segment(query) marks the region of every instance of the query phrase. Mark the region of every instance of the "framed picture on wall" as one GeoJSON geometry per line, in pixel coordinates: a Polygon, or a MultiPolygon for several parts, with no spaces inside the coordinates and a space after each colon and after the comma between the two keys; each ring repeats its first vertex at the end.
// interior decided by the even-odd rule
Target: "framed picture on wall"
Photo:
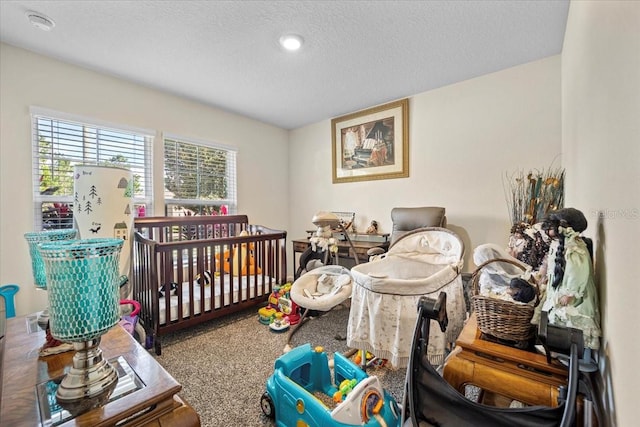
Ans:
{"type": "Polygon", "coordinates": [[[382,179],[401,178],[409,176],[408,129],[408,99],[401,100],[346,115],[332,120],[332,169],[333,183],[339,183],[382,179]]]}

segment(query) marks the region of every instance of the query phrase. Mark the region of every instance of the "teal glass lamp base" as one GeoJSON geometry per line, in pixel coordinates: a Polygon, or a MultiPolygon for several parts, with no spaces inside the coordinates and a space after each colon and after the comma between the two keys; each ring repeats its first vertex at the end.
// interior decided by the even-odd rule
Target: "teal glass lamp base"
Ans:
{"type": "Polygon", "coordinates": [[[102,405],[107,402],[118,381],[118,374],[115,368],[105,360],[99,347],[100,337],[84,342],[74,343],[75,354],[73,358],[72,366],[61,382],[56,393],[56,398],[59,404],[71,414],[77,415],[102,405]]]}

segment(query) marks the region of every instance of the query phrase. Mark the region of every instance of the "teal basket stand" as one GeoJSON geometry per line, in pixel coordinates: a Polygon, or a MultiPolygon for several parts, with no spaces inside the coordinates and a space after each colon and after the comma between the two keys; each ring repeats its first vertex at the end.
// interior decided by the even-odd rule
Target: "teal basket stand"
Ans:
{"type": "Polygon", "coordinates": [[[116,324],[120,319],[119,300],[119,275],[118,268],[120,251],[124,243],[123,239],[107,238],[60,241],[41,244],[39,250],[46,267],[47,285],[49,301],[50,328],[53,337],[65,342],[79,343],[98,338],[116,324]]]}
{"type": "Polygon", "coordinates": [[[75,239],[77,233],[75,229],[64,229],[60,230],[51,230],[39,232],[30,232],[23,234],[28,243],[32,266],[32,271],[36,288],[47,289],[44,264],[39,252],[39,245],[43,243],[65,240],[75,239]]]}

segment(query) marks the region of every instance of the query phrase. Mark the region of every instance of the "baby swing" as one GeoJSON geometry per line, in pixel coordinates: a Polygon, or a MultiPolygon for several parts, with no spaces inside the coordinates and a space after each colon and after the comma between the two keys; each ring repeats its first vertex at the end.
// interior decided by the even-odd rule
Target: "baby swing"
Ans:
{"type": "MultiPolygon", "coordinates": [[[[310,237],[310,247],[301,255],[299,268],[296,273],[296,279],[292,285],[290,292],[291,299],[300,307],[304,309],[300,322],[290,332],[285,350],[289,351],[289,343],[293,335],[303,323],[310,310],[326,312],[343,302],[351,296],[352,290],[352,279],[348,269],[338,265],[332,265],[337,263],[337,242],[332,233],[332,229],[341,229],[346,239],[353,249],[353,245],[342,223],[334,213],[320,212],[313,217],[312,221],[318,228],[314,236],[310,237]]],[[[358,263],[357,255],[354,248],[354,254],[358,263]]]]}
{"type": "Polygon", "coordinates": [[[432,366],[427,355],[429,343],[431,320],[436,320],[443,332],[447,329],[446,295],[442,292],[438,299],[422,297],[418,304],[418,317],[412,342],[412,350],[407,375],[407,381],[402,418],[405,427],[448,426],[500,427],[515,426],[556,426],[567,427],[575,424],[578,387],[578,354],[582,354],[583,348],[582,331],[575,329],[550,325],[541,320],[539,336],[549,350],[564,354],[569,354],[569,374],[567,388],[561,391],[562,400],[557,407],[535,406],[520,408],[502,408],[485,405],[471,401],[454,389],[432,366]]]}
{"type": "Polygon", "coordinates": [[[464,245],[461,239],[450,230],[438,227],[424,227],[404,234],[393,243],[384,257],[354,267],[350,270],[354,281],[347,335],[347,345],[352,348],[368,351],[378,358],[385,359],[395,368],[407,367],[410,355],[410,344],[416,317],[416,304],[422,295],[436,295],[445,291],[450,302],[447,308],[450,325],[446,333],[433,330],[430,340],[429,358],[434,365],[441,365],[452,344],[462,330],[466,316],[466,309],[461,274],[464,245]]]}
{"type": "Polygon", "coordinates": [[[309,247],[301,254],[299,264],[294,276],[296,280],[304,274],[316,268],[331,264],[338,264],[338,240],[333,235],[334,230],[339,230],[344,239],[348,242],[353,252],[355,263],[359,263],[358,256],[343,221],[333,212],[319,212],[312,218],[312,222],[317,228],[316,232],[309,238],[309,247]]]}

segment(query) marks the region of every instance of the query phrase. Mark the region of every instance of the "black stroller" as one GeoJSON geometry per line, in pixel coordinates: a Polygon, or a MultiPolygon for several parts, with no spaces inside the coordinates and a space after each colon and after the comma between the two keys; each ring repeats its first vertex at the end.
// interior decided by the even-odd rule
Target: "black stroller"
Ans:
{"type": "Polygon", "coordinates": [[[451,426],[459,427],[468,426],[480,427],[513,426],[556,426],[567,427],[575,425],[578,387],[578,355],[583,353],[583,338],[580,330],[549,325],[543,320],[540,325],[539,335],[547,350],[569,355],[569,374],[567,387],[560,392],[561,400],[557,407],[535,406],[520,408],[502,408],[485,405],[471,401],[454,389],[430,364],[427,357],[427,351],[431,319],[438,321],[442,332],[446,329],[448,320],[446,314],[446,295],[442,292],[437,300],[422,297],[418,304],[418,318],[414,335],[410,361],[407,373],[407,378],[402,417],[404,427],[451,426]]]}

